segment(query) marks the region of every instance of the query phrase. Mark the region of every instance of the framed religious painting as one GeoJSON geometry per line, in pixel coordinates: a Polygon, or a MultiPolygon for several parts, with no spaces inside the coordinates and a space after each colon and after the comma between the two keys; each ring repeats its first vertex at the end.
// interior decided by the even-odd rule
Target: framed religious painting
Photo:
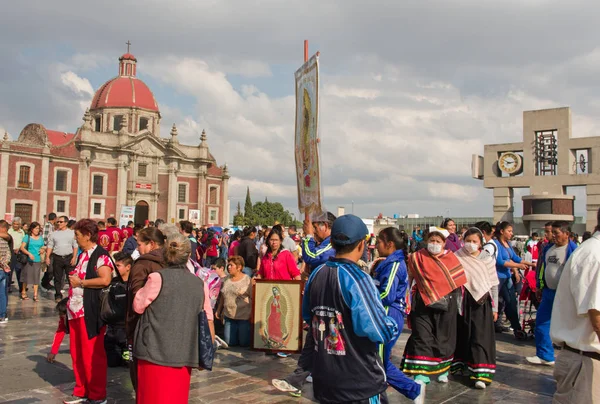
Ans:
{"type": "Polygon", "coordinates": [[[302,350],[302,339],[303,333],[301,312],[303,281],[257,280],[253,289],[252,310],[251,349],[260,351],[298,353],[302,350]]]}

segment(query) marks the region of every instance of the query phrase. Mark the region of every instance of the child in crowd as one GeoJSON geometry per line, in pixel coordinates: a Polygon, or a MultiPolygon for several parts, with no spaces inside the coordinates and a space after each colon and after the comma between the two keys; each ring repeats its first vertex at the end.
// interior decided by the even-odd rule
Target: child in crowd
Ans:
{"type": "Polygon", "coordinates": [[[129,356],[129,352],[127,345],[125,327],[125,310],[127,303],[127,284],[133,260],[131,255],[122,252],[118,252],[113,255],[115,264],[120,276],[115,276],[111,282],[109,293],[112,300],[118,307],[122,308],[123,318],[119,320],[107,325],[107,330],[105,338],[105,349],[107,357],[108,367],[128,366],[129,356]]]}
{"type": "Polygon", "coordinates": [[[59,316],[58,328],[55,334],[50,352],[47,356],[47,362],[54,363],[56,355],[57,355],[61,344],[64,338],[65,334],[69,332],[67,320],[67,305],[68,297],[63,299],[58,302],[55,308],[59,316]]]}

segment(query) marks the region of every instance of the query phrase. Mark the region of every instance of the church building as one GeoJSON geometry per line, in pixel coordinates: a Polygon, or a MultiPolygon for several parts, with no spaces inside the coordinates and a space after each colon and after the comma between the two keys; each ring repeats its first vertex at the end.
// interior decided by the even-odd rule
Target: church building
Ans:
{"type": "Polygon", "coordinates": [[[206,134],[203,130],[197,145],[185,145],[179,143],[177,128],[173,125],[168,138],[162,138],[160,132],[161,113],[153,94],[146,84],[136,76],[137,59],[128,52],[119,58],[118,76],[108,81],[98,89],[83,117],[83,125],[74,133],[64,133],[47,129],[42,124],[32,123],[24,127],[16,141],[9,141],[6,133],[0,145],[0,211],[21,217],[25,222],[38,221],[43,223],[45,215],[51,212],[77,218],[104,219],[111,216],[119,220],[121,206],[135,206],[135,224],[142,224],[147,220],[164,219],[170,224],[192,216],[199,225],[227,225],[229,221],[228,184],[229,175],[226,166],[219,166],[209,149],[206,134]]]}

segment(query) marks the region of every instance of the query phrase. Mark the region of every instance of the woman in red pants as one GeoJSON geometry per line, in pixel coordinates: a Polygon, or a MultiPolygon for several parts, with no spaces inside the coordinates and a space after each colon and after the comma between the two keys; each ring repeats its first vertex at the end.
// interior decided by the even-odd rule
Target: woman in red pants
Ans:
{"type": "Polygon", "coordinates": [[[70,286],[67,307],[68,324],[70,332],[70,350],[76,382],[72,396],[63,402],[67,404],[85,402],[96,404],[106,404],[107,366],[107,359],[104,346],[104,339],[106,327],[100,318],[100,297],[101,289],[109,285],[111,281],[114,265],[107,251],[97,244],[98,234],[97,224],[91,219],[82,219],[76,223],[74,227],[76,240],[82,251],[79,257],[77,265],[70,274],[69,279],[70,286]]]}
{"type": "Polygon", "coordinates": [[[134,340],[133,352],[138,361],[138,373],[137,404],[181,404],[188,403],[191,369],[199,366],[198,327],[198,316],[202,310],[206,311],[208,319],[212,321],[213,315],[208,295],[205,300],[203,281],[191,273],[186,267],[191,251],[189,239],[182,234],[174,233],[167,237],[164,253],[167,268],[149,275],[145,286],[138,291],[134,298],[133,307],[136,312],[142,315],[138,323],[134,340]]]}

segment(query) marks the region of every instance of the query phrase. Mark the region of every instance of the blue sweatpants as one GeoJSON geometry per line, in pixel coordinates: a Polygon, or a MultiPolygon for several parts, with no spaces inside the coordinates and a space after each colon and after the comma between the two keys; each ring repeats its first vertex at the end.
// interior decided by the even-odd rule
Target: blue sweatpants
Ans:
{"type": "MultiPolygon", "coordinates": [[[[421,386],[413,380],[408,377],[391,362],[391,356],[392,350],[396,342],[400,335],[400,332],[397,337],[383,346],[383,360],[388,384],[409,399],[415,399],[420,394],[421,386]]],[[[399,331],[402,331],[404,322],[404,318],[401,312],[391,307],[389,309],[388,316],[392,317],[397,322],[399,331]]]]}
{"type": "Polygon", "coordinates": [[[547,361],[555,361],[554,350],[550,336],[550,329],[552,309],[556,292],[555,290],[544,288],[542,291],[542,299],[537,312],[535,330],[536,354],[540,359],[547,361]]]}

